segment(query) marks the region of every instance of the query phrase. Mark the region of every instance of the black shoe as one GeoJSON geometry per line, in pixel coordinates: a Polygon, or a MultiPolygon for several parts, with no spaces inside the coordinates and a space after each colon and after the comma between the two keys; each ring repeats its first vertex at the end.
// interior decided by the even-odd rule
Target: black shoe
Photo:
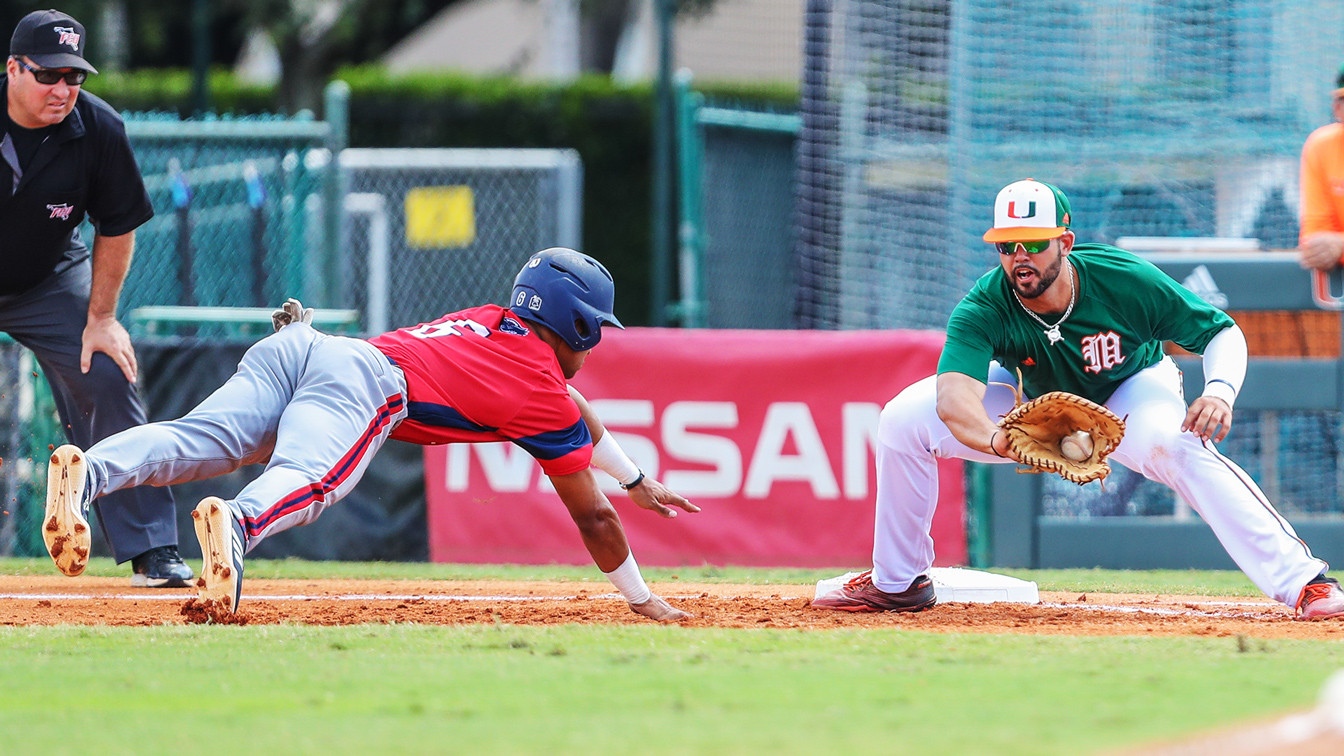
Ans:
{"type": "Polygon", "coordinates": [[[193,571],[183,561],[178,552],[177,546],[164,546],[149,550],[132,559],[133,574],[131,582],[133,587],[187,587],[194,576],[193,571]]]}

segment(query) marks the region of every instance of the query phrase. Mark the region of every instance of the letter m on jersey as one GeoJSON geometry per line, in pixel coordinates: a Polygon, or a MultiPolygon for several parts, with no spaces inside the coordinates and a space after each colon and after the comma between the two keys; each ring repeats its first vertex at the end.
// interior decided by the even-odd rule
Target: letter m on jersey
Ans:
{"type": "Polygon", "coordinates": [[[1122,363],[1125,359],[1120,350],[1120,337],[1113,330],[1085,337],[1081,341],[1081,351],[1085,363],[1084,372],[1099,373],[1122,363]]]}

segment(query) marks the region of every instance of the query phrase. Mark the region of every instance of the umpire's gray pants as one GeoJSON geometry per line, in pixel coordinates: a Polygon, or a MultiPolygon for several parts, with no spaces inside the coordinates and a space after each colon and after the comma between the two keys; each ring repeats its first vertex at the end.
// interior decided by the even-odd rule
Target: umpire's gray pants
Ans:
{"type": "MultiPolygon", "coordinates": [[[[82,334],[87,321],[91,276],[91,262],[87,259],[58,272],[24,294],[0,297],[0,329],[34,353],[49,383],[67,440],[85,450],[104,437],[146,422],[146,413],[134,387],[111,358],[102,352],[94,353],[89,373],[81,373],[82,334]]],[[[109,494],[94,501],[98,519],[118,564],[151,549],[178,544],[174,502],[170,489],[143,486],[109,494]]]]}

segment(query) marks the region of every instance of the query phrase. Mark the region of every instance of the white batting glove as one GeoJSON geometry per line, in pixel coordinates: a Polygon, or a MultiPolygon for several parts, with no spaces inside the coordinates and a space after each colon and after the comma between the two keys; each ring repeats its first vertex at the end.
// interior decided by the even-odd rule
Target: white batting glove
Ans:
{"type": "Polygon", "coordinates": [[[282,328],[294,322],[299,322],[311,325],[314,313],[314,308],[304,308],[301,302],[294,298],[289,298],[280,309],[273,311],[271,315],[274,328],[277,332],[282,328]]]}

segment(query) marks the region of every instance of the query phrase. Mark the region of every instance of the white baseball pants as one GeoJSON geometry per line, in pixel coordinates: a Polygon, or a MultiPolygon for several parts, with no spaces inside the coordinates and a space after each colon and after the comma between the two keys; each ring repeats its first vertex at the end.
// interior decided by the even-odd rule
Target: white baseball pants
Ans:
{"type": "MultiPolygon", "coordinates": [[[[1293,607],[1306,583],[1328,568],[1325,562],[1314,557],[1249,476],[1196,434],[1179,430],[1186,413],[1179,370],[1169,357],[1126,380],[1105,405],[1127,421],[1125,438],[1109,458],[1175,490],[1206,521],[1236,564],[1266,595],[1293,607]]],[[[936,413],[936,375],[912,384],[888,403],[880,415],[877,453],[877,496],[873,564],[874,583],[885,592],[902,592],[933,564],[934,552],[930,529],[938,494],[935,458],[957,458],[984,463],[1011,463],[1004,459],[972,449],[957,441],[936,413]]],[[[1012,390],[990,383],[983,404],[990,418],[999,418],[1014,406],[1012,390]]],[[[1015,385],[1015,378],[996,364],[991,367],[989,381],[1015,385]]]]}
{"type": "Polygon", "coordinates": [[[307,324],[294,323],[251,346],[234,375],[183,418],[135,427],[109,437],[86,451],[94,496],[142,484],[164,486],[229,473],[246,464],[266,462],[265,471],[228,502],[244,526],[248,551],[270,534],[313,521],[330,505],[352,490],[394,427],[406,416],[406,386],[403,372],[367,341],[319,333],[307,324]]]}

